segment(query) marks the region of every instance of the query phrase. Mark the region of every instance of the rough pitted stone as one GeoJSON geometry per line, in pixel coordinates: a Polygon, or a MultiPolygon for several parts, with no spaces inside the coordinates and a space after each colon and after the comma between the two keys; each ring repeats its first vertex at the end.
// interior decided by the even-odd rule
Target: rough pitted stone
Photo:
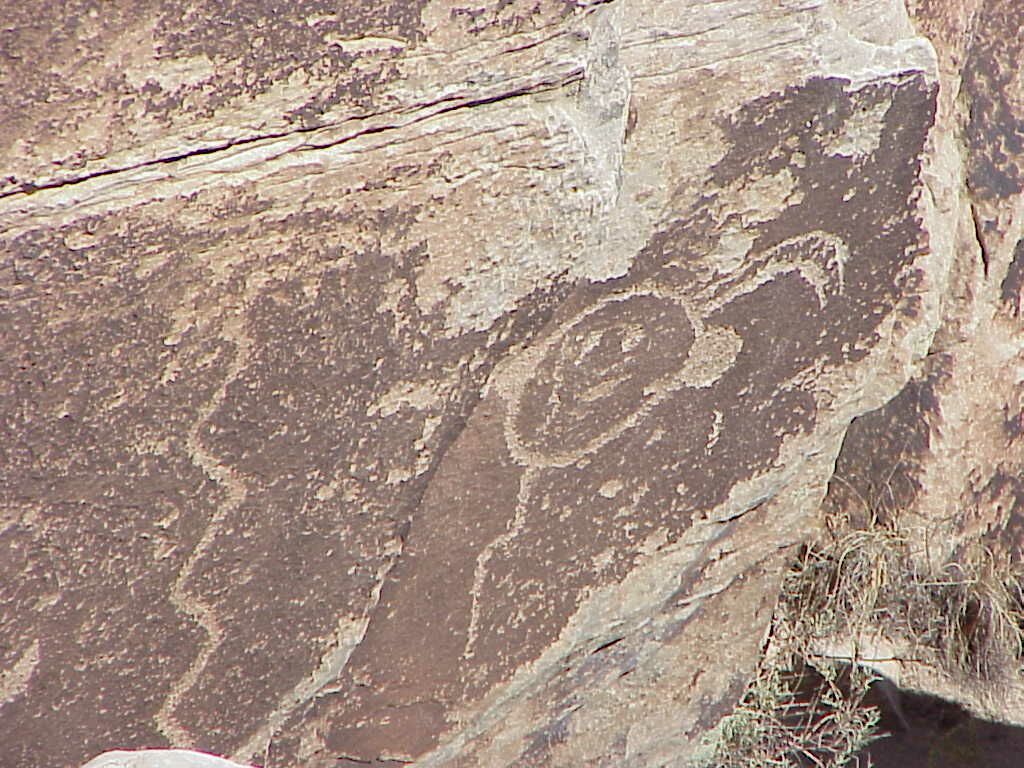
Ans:
{"type": "MultiPolygon", "coordinates": [[[[921,5],[915,20],[926,33],[951,46],[941,83],[949,109],[941,111],[936,133],[957,135],[963,166],[949,218],[957,223],[949,291],[944,299],[943,320],[920,370],[894,399],[880,409],[855,420],[848,431],[825,502],[826,514],[847,514],[859,526],[872,517],[899,518],[901,530],[919,557],[933,566],[963,557],[981,542],[999,561],[1020,562],[1024,540],[1024,323],[1021,313],[1021,276],[1024,272],[1024,85],[1019,76],[1024,49],[1024,7],[1010,0],[979,3],[936,0],[921,5]]],[[[900,662],[901,648],[888,649],[895,658],[886,670],[905,686],[961,702],[982,718],[1024,724],[1024,685],[1014,683],[1001,687],[968,686],[938,667],[900,662]]]]}
{"type": "MultiPolygon", "coordinates": [[[[877,499],[914,518],[921,533],[942,533],[932,546],[933,557],[941,558],[987,531],[992,534],[1011,523],[1016,514],[1011,489],[1024,470],[1024,445],[1021,441],[1024,347],[1020,308],[1021,275],[1024,270],[1024,189],[1018,176],[1024,159],[1018,145],[1024,113],[1024,88],[1017,77],[1024,39],[1003,32],[1020,28],[1023,10],[1011,2],[992,2],[961,19],[973,32],[964,54],[959,99],[965,109],[949,114],[949,121],[962,124],[964,167],[955,215],[958,224],[953,275],[941,325],[920,373],[886,406],[853,422],[835,470],[842,482],[833,483],[826,505],[837,511],[877,499]]],[[[950,14],[959,5],[949,2],[950,14]]]]}
{"type": "MultiPolygon", "coordinates": [[[[739,695],[758,657],[789,547],[809,537],[848,423],[895,397],[922,365],[940,326],[947,337],[970,331],[970,321],[948,319],[978,292],[954,281],[970,269],[954,246],[998,218],[996,202],[971,214],[958,201],[966,167],[952,151],[954,102],[939,87],[950,68],[895,2],[516,2],[245,5],[152,3],[117,9],[69,2],[59,13],[25,2],[0,31],[8,78],[0,83],[0,220],[3,411],[0,543],[0,727],[12,765],[77,764],[111,747],[186,746],[282,767],[415,760],[422,765],[682,765],[739,695]]],[[[1019,320],[1019,269],[995,237],[986,276],[1008,322],[1019,320]]],[[[999,168],[998,196],[1013,176],[1006,136],[977,131],[978,159],[999,168]]],[[[1017,103],[979,64],[967,84],[1000,115],[1017,103]]],[[[913,392],[950,386],[940,365],[913,392]]],[[[979,37],[967,57],[1006,57],[979,37]]]]}

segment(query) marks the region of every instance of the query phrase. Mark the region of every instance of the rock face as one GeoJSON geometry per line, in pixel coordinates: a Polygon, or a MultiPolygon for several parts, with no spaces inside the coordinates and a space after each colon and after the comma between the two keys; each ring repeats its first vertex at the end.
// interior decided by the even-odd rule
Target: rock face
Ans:
{"type": "Polygon", "coordinates": [[[958,531],[1019,537],[1022,524],[1020,144],[1023,132],[1016,3],[902,5],[888,0],[534,2],[248,3],[52,4],[31,0],[11,10],[0,33],[0,277],[3,425],[0,536],[0,730],[11,766],[75,764],[112,747],[187,746],[265,765],[683,765],[700,754],[702,737],[736,701],[759,656],[788,549],[810,536],[845,435],[840,471],[870,481],[887,448],[913,450],[906,501],[927,519],[938,500],[974,499],[958,531]]]}
{"type": "MultiPolygon", "coordinates": [[[[887,518],[899,514],[904,535],[912,539],[922,559],[941,564],[982,543],[1008,568],[1021,562],[1024,526],[1024,174],[1024,89],[1019,64],[1024,56],[1024,7],[1008,0],[975,3],[937,0],[917,7],[914,23],[937,43],[942,77],[936,134],[948,136],[962,160],[961,181],[952,191],[951,221],[955,221],[954,259],[948,293],[943,297],[942,320],[928,354],[900,393],[882,408],[855,419],[848,432],[825,503],[825,511],[860,510],[860,525],[866,508],[887,518]]],[[[966,703],[976,715],[1019,725],[1024,724],[1024,685],[969,689],[940,670],[893,660],[888,669],[906,685],[966,703]]]]}

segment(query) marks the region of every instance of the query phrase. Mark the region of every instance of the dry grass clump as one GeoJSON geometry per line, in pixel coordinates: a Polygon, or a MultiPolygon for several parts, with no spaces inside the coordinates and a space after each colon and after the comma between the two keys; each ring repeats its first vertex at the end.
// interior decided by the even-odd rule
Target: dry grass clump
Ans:
{"type": "Polygon", "coordinates": [[[837,531],[835,526],[826,542],[805,546],[785,579],[766,653],[754,679],[737,708],[717,729],[712,767],[743,768],[814,766],[836,768],[856,764],[856,754],[878,735],[879,711],[864,701],[874,679],[873,673],[856,663],[839,663],[822,655],[819,649],[830,644],[855,648],[870,646],[880,638],[900,648],[913,648],[914,657],[942,669],[953,679],[996,685],[1020,675],[1024,653],[1024,569],[978,544],[939,567],[929,566],[893,522],[882,524],[877,521],[866,529],[837,531]]]}
{"type": "Polygon", "coordinates": [[[1024,568],[979,543],[963,551],[954,559],[938,567],[927,565],[927,558],[916,556],[909,542],[895,527],[876,527],[848,532],[825,545],[808,546],[791,574],[780,606],[789,616],[787,625],[814,639],[845,637],[856,643],[862,637],[884,637],[894,643],[916,649],[922,660],[942,666],[952,678],[971,678],[990,683],[1018,676],[1024,656],[1024,568]]]}
{"type": "Polygon", "coordinates": [[[790,656],[782,663],[763,664],[735,711],[721,724],[715,754],[711,764],[717,768],[789,768],[793,766],[845,766],[856,760],[855,756],[875,735],[880,715],[877,708],[865,706],[864,701],[873,679],[863,668],[827,663],[811,666],[804,657],[790,656]]]}
{"type": "Polygon", "coordinates": [[[1024,569],[986,548],[977,547],[962,563],[950,562],[930,584],[935,609],[942,611],[938,646],[947,671],[977,678],[981,680],[997,682],[1019,676],[1024,655],[1024,569]]]}

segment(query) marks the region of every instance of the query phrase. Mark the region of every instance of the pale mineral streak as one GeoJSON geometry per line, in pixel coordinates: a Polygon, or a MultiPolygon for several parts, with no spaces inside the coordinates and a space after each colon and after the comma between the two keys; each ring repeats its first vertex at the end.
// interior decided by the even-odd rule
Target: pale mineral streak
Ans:
{"type": "Polygon", "coordinates": [[[132,751],[126,750],[115,750],[99,755],[85,764],[82,768],[248,768],[248,767],[211,754],[181,749],[145,749],[132,751]]]}

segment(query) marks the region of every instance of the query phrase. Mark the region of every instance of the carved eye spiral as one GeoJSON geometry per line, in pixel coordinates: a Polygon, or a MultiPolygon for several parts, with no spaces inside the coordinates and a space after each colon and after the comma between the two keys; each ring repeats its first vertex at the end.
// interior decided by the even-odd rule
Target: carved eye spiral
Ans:
{"type": "Polygon", "coordinates": [[[585,454],[596,450],[640,422],[652,408],[680,388],[709,386],[731,365],[742,343],[730,329],[705,328],[679,297],[650,288],[632,293],[608,295],[570,319],[544,342],[537,360],[512,409],[509,440],[515,456],[524,463],[533,466],[567,466],[585,454]]]}

